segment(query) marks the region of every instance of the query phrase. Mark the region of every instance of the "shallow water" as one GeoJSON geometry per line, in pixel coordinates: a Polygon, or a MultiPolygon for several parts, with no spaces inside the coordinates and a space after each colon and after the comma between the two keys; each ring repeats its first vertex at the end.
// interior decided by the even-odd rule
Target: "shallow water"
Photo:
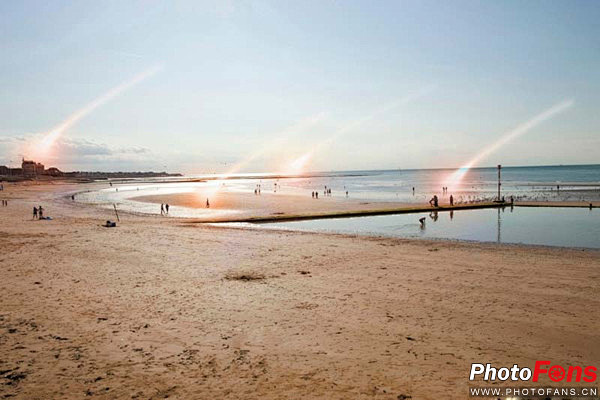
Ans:
{"type": "Polygon", "coordinates": [[[600,209],[568,208],[551,208],[507,207],[502,209],[489,209],[467,210],[450,212],[402,214],[345,218],[310,220],[253,225],[266,228],[388,236],[408,238],[430,238],[490,242],[590,248],[600,249],[600,209]],[[421,227],[419,221],[422,216],[426,218],[425,226],[421,227]]]}
{"type": "MultiPolygon", "coordinates": [[[[161,209],[155,205],[136,201],[132,197],[161,194],[186,193],[205,190],[222,190],[251,193],[259,184],[263,193],[295,194],[310,197],[312,191],[319,191],[322,196],[325,186],[331,188],[333,197],[345,197],[348,190],[350,198],[372,201],[394,201],[410,203],[425,203],[436,193],[444,203],[452,193],[456,203],[494,199],[497,194],[497,168],[475,168],[470,170],[444,194],[441,190],[447,180],[456,170],[452,169],[422,170],[386,170],[319,173],[304,177],[239,176],[234,179],[221,179],[215,175],[186,177],[209,180],[198,182],[172,182],[173,179],[139,179],[117,184],[112,187],[106,181],[106,187],[97,191],[78,194],[76,200],[112,208],[112,204],[117,204],[122,210],[158,214],[161,209]]],[[[516,200],[555,201],[600,201],[600,165],[583,165],[578,166],[520,167],[507,167],[502,169],[502,195],[507,197],[514,196],[516,200]]],[[[180,217],[196,217],[205,215],[204,205],[205,199],[199,197],[198,208],[173,207],[170,215],[180,217]]],[[[236,214],[236,210],[220,210],[228,215],[236,214]]],[[[218,212],[211,209],[211,213],[218,212]]]]}

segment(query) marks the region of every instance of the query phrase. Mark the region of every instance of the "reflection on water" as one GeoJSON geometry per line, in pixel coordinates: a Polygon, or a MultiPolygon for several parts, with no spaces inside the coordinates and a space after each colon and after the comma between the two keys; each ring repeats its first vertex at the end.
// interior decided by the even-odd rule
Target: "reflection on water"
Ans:
{"type": "Polygon", "coordinates": [[[514,243],[574,247],[600,248],[600,211],[580,208],[540,208],[506,207],[506,208],[424,213],[312,220],[262,224],[263,227],[297,230],[333,232],[415,238],[432,238],[507,243],[514,243]],[[424,225],[419,224],[419,219],[425,217],[424,225]]]}
{"type": "MultiPolygon", "coordinates": [[[[455,170],[446,169],[428,170],[351,171],[319,174],[303,177],[278,177],[264,176],[258,177],[238,176],[233,179],[216,179],[198,180],[206,177],[187,177],[196,181],[174,182],[170,179],[135,180],[109,187],[108,182],[102,190],[79,194],[75,200],[112,207],[113,202],[126,211],[159,214],[160,208],[150,204],[133,201],[133,197],[149,195],[163,195],[201,191],[209,194],[203,197],[212,197],[224,191],[252,193],[259,184],[264,194],[290,194],[310,197],[314,190],[321,192],[327,187],[331,189],[333,198],[346,198],[346,191],[349,198],[370,201],[395,201],[409,203],[425,203],[436,193],[442,203],[447,203],[451,194],[457,204],[496,198],[497,182],[497,170],[493,168],[476,168],[468,171],[459,184],[444,193],[441,189],[447,179],[455,170]]],[[[503,169],[503,195],[507,197],[514,196],[515,200],[556,201],[598,201],[600,197],[600,165],[584,166],[526,167],[507,167],[503,169]]],[[[175,206],[171,215],[181,217],[193,217],[204,215],[209,211],[175,206]]],[[[220,210],[221,213],[235,213],[235,210],[220,210]]],[[[201,208],[207,198],[202,198],[201,208]]],[[[210,213],[218,212],[211,208],[210,213]]]]}

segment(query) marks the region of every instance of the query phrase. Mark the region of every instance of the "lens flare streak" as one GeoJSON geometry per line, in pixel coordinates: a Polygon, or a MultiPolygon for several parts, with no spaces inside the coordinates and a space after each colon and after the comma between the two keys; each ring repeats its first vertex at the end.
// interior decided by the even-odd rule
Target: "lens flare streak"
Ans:
{"type": "Polygon", "coordinates": [[[435,87],[430,85],[414,93],[408,95],[373,112],[342,127],[336,131],[329,137],[322,141],[314,145],[312,149],[298,157],[291,163],[290,168],[293,170],[297,169],[298,164],[299,165],[305,166],[314,155],[330,145],[342,136],[368,122],[383,114],[417,99],[426,95],[433,91],[435,87]]]}
{"type": "Polygon", "coordinates": [[[67,130],[83,118],[92,112],[97,108],[124,92],[133,86],[154,75],[162,69],[162,66],[154,66],[140,73],[131,79],[113,88],[74,113],[67,118],[44,135],[44,136],[36,145],[33,152],[36,157],[43,157],[49,152],[56,141],[67,130]]]}
{"type": "Polygon", "coordinates": [[[574,100],[570,99],[557,104],[539,114],[512,130],[506,133],[498,140],[486,148],[467,163],[454,172],[446,181],[447,186],[453,187],[459,184],[467,172],[481,161],[487,158],[501,147],[514,140],[544,122],[563,112],[574,105],[574,100]]]}

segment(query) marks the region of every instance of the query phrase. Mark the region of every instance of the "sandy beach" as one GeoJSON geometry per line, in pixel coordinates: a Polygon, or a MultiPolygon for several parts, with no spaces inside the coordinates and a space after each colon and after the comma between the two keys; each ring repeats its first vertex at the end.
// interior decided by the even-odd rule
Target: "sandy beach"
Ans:
{"type": "MultiPolygon", "coordinates": [[[[118,227],[110,230],[99,225],[115,216],[108,210],[69,201],[64,195],[96,186],[57,183],[40,185],[10,184],[2,194],[9,206],[0,208],[0,395],[4,398],[120,398],[241,399],[324,398],[431,399],[468,397],[468,374],[471,362],[532,366],[539,358],[566,365],[596,365],[600,357],[600,252],[591,250],[367,237],[343,235],[223,228],[157,216],[122,214],[118,227]],[[33,221],[30,210],[40,203],[52,221],[33,221]]],[[[286,203],[279,212],[301,212],[326,202],[329,211],[356,209],[356,203],[325,199],[317,205],[310,198],[286,203]]],[[[253,202],[241,196],[227,200],[231,207],[253,202]]],[[[539,384],[557,386],[546,379],[539,384]]]]}

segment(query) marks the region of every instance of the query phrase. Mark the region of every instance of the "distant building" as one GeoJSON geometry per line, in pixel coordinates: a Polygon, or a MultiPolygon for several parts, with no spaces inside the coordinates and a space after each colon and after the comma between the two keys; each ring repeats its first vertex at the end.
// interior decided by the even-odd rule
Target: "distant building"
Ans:
{"type": "Polygon", "coordinates": [[[23,176],[28,177],[36,177],[36,176],[44,174],[44,165],[40,163],[36,163],[35,161],[22,159],[22,168],[23,176]]]}
{"type": "Polygon", "coordinates": [[[0,166],[0,175],[9,175],[10,171],[10,168],[6,166],[0,166]]]}
{"type": "Polygon", "coordinates": [[[51,168],[46,169],[44,173],[46,175],[52,176],[55,177],[63,176],[63,172],[59,170],[60,169],[53,167],[49,167],[51,168]]]}

